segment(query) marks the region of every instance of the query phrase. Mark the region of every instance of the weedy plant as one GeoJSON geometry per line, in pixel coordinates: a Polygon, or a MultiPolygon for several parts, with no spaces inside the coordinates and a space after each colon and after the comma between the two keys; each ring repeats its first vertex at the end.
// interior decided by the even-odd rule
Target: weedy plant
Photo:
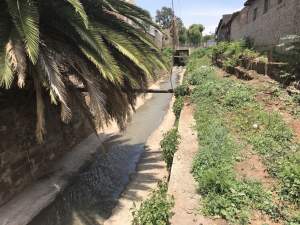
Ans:
{"type": "Polygon", "coordinates": [[[260,183],[244,180],[237,180],[235,175],[234,164],[238,159],[241,148],[232,137],[224,119],[226,111],[234,108],[238,109],[249,103],[252,99],[250,90],[238,84],[234,84],[229,81],[217,79],[214,70],[208,67],[199,67],[190,78],[197,85],[192,94],[192,99],[196,106],[196,110],[195,117],[200,146],[200,150],[194,162],[192,172],[198,184],[199,191],[204,198],[202,211],[206,215],[215,216],[219,216],[233,223],[242,224],[248,224],[251,211],[254,209],[260,210],[274,217],[278,217],[278,209],[272,201],[271,193],[265,191],[260,183]]]}
{"type": "Polygon", "coordinates": [[[171,211],[174,205],[174,201],[172,197],[167,194],[167,191],[168,187],[167,182],[163,181],[158,184],[158,188],[152,192],[149,198],[143,202],[142,203],[138,210],[136,207],[132,210],[132,214],[133,218],[132,225],[170,225],[169,220],[172,215],[171,211]]]}
{"type": "Polygon", "coordinates": [[[187,84],[181,84],[183,85],[178,85],[180,86],[176,87],[174,93],[176,98],[181,97],[187,96],[190,95],[190,90],[187,84]]]}
{"type": "Polygon", "coordinates": [[[181,112],[184,106],[184,97],[180,96],[178,97],[177,97],[173,105],[173,113],[175,114],[176,120],[179,120],[181,112]]]}
{"type": "Polygon", "coordinates": [[[239,64],[239,60],[242,59],[246,59],[253,63],[260,62],[266,63],[268,62],[268,58],[249,47],[249,46],[245,40],[241,40],[243,41],[227,42],[221,42],[212,48],[212,57],[214,60],[219,59],[221,59],[225,68],[230,68],[235,67],[239,64]]]}
{"type": "Polygon", "coordinates": [[[160,144],[162,151],[163,158],[167,165],[167,169],[170,171],[172,166],[174,155],[178,149],[178,146],[180,142],[180,134],[179,136],[178,131],[177,127],[170,130],[170,131],[165,134],[163,139],[160,143],[160,144]]]}

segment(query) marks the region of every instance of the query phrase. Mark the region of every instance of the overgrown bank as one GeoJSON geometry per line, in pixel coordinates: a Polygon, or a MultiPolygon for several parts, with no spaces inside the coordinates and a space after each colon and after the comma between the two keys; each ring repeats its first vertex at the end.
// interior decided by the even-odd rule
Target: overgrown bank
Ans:
{"type": "MultiPolygon", "coordinates": [[[[154,190],[152,192],[146,200],[142,202],[138,208],[136,205],[132,211],[133,220],[132,221],[132,225],[169,225],[172,214],[172,209],[174,205],[174,201],[173,197],[167,194],[168,188],[168,178],[158,183],[158,187],[154,190]]],[[[180,117],[180,115],[184,105],[184,94],[185,96],[184,88],[180,85],[176,90],[176,97],[172,107],[173,112],[175,117],[175,121],[172,128],[167,132],[163,134],[163,138],[160,143],[162,157],[166,165],[169,175],[171,170],[173,162],[174,155],[178,149],[180,141],[180,136],[178,130],[178,124],[180,117]]]]}
{"type": "Polygon", "coordinates": [[[199,190],[204,198],[202,211],[207,215],[222,217],[233,223],[240,224],[246,224],[250,221],[253,210],[262,212],[275,220],[283,220],[290,224],[300,223],[296,213],[299,209],[300,177],[299,149],[298,144],[294,140],[292,132],[283,121],[280,115],[273,113],[267,113],[260,104],[255,101],[253,90],[241,83],[233,80],[218,78],[213,67],[209,67],[210,61],[207,55],[212,51],[209,49],[196,51],[191,57],[188,67],[188,84],[195,86],[192,95],[192,99],[196,107],[195,117],[197,124],[196,128],[200,145],[200,151],[194,163],[193,174],[199,185],[199,190]],[[241,153],[246,144],[252,145],[254,150],[262,156],[270,174],[278,180],[279,185],[272,193],[264,189],[261,182],[248,179],[238,179],[234,166],[238,161],[242,160],[241,153]]]}

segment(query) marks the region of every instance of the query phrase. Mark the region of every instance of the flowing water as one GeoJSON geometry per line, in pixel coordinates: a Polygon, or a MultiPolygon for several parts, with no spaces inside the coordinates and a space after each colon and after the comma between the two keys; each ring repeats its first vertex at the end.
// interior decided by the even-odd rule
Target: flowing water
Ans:
{"type": "MultiPolygon", "coordinates": [[[[172,96],[171,94],[153,94],[153,97],[137,110],[125,131],[116,136],[112,136],[104,143],[105,152],[95,156],[94,161],[75,177],[71,183],[59,197],[47,208],[40,213],[29,225],[101,225],[104,221],[110,217],[113,208],[116,206],[118,198],[130,180],[130,176],[134,171],[139,160],[145,149],[145,144],[148,138],[161,123],[168,107],[172,96]]],[[[159,86],[163,89],[170,88],[170,82],[162,82],[159,86]]],[[[177,76],[173,75],[173,82],[174,84],[177,76]]]]}

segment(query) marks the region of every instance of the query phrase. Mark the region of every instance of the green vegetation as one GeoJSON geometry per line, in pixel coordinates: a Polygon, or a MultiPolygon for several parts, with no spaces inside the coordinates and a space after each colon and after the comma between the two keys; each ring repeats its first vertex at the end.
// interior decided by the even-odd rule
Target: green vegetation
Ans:
{"type": "Polygon", "coordinates": [[[178,97],[177,97],[174,103],[173,108],[173,113],[175,114],[176,120],[179,120],[181,112],[184,106],[184,98],[180,96],[178,97]]]}
{"type": "Polygon", "coordinates": [[[173,105],[173,112],[176,118],[174,126],[169,132],[165,133],[163,138],[160,143],[160,144],[162,151],[164,161],[166,162],[168,171],[170,171],[172,166],[174,155],[178,149],[178,148],[180,141],[180,136],[178,133],[178,124],[181,112],[184,106],[184,97],[179,95],[177,96],[173,105]]]}
{"type": "Polygon", "coordinates": [[[0,1],[0,25],[1,29],[0,42],[0,82],[1,86],[8,89],[17,87],[22,88],[26,85],[25,91],[33,89],[35,94],[37,119],[36,132],[37,139],[41,142],[46,134],[45,109],[45,102],[50,100],[61,109],[61,118],[66,124],[72,120],[72,102],[88,116],[96,129],[112,120],[117,121],[120,127],[124,127],[137,96],[132,90],[136,88],[142,88],[146,86],[149,79],[153,78],[157,69],[167,69],[164,64],[159,50],[144,32],[146,25],[158,27],[150,18],[148,12],[132,4],[122,1],[108,0],[104,1],[58,0],[45,1],[39,0],[28,0],[24,1],[12,0],[0,1]],[[89,96],[90,104],[86,105],[85,96],[80,89],[81,85],[89,96]],[[134,26],[127,23],[123,19],[128,19],[134,22],[134,26]],[[49,99],[45,100],[46,92],[49,99]]]}
{"type": "Polygon", "coordinates": [[[279,61],[286,62],[287,66],[281,71],[281,77],[285,79],[287,83],[288,82],[291,82],[297,80],[297,82],[300,78],[300,64],[299,60],[300,54],[300,36],[298,35],[289,35],[281,39],[281,43],[278,47],[277,55],[274,56],[277,57],[279,61]]]}
{"type": "Polygon", "coordinates": [[[187,84],[182,84],[175,88],[174,93],[174,94],[176,98],[181,97],[187,96],[190,95],[190,90],[187,84]]]}
{"type": "Polygon", "coordinates": [[[204,30],[205,29],[203,25],[201,24],[193,24],[188,28],[187,32],[187,36],[189,44],[195,46],[200,46],[200,45],[202,42],[202,33],[204,30]]]}
{"type": "Polygon", "coordinates": [[[226,126],[224,110],[217,99],[224,94],[226,100],[223,107],[241,107],[241,103],[236,101],[232,101],[233,96],[239,96],[247,102],[246,94],[234,95],[235,91],[231,91],[229,96],[225,93],[234,86],[227,86],[231,83],[224,81],[220,81],[215,78],[206,76],[201,78],[197,87],[192,96],[193,100],[197,106],[195,117],[197,125],[196,128],[198,133],[201,150],[194,162],[193,170],[193,174],[199,185],[199,192],[204,196],[203,211],[206,215],[219,216],[228,220],[233,223],[244,224],[248,224],[250,214],[252,209],[260,210],[274,217],[278,217],[278,210],[271,200],[271,194],[265,191],[259,183],[246,180],[236,180],[235,173],[233,168],[236,161],[240,158],[239,156],[242,146],[239,145],[230,134],[230,130],[226,126]]]}
{"type": "Polygon", "coordinates": [[[280,180],[280,194],[282,198],[300,206],[300,146],[294,142],[293,134],[290,128],[285,124],[280,115],[263,111],[259,105],[253,105],[253,107],[246,109],[244,108],[236,112],[234,123],[238,130],[253,147],[253,149],[262,155],[268,168],[269,172],[280,180]],[[254,125],[258,127],[257,129],[253,129],[254,125]]]}
{"type": "Polygon", "coordinates": [[[239,41],[237,42],[221,42],[212,48],[213,56],[214,59],[221,59],[223,62],[225,68],[229,69],[238,65],[239,64],[239,60],[244,59],[246,59],[253,62],[253,63],[262,62],[267,63],[268,61],[267,57],[264,56],[254,50],[250,48],[249,47],[246,41],[239,41]]]}
{"type": "Polygon", "coordinates": [[[205,65],[208,58],[204,51],[210,53],[210,50],[199,50],[192,55],[188,66],[188,83],[196,86],[192,94],[192,99],[196,106],[195,117],[200,146],[200,150],[194,162],[193,174],[199,185],[199,192],[204,196],[203,211],[206,215],[219,216],[237,224],[248,224],[250,214],[253,209],[259,210],[274,218],[281,218],[293,224],[298,219],[295,215],[293,220],[293,210],[288,211],[289,207],[284,203],[285,210],[274,203],[271,193],[265,190],[259,182],[237,179],[234,170],[234,165],[241,157],[240,153],[244,144],[251,144],[254,150],[262,156],[271,175],[278,179],[279,186],[275,188],[282,200],[287,201],[299,208],[300,174],[299,147],[295,142],[291,131],[284,122],[280,115],[266,112],[255,100],[253,90],[240,82],[229,79],[218,78],[213,68],[205,65]],[[239,143],[235,138],[238,133],[239,143]]]}
{"type": "Polygon", "coordinates": [[[177,150],[178,150],[178,146],[180,141],[180,136],[179,136],[177,127],[170,130],[170,131],[165,134],[163,139],[160,143],[161,148],[164,161],[166,162],[168,171],[170,171],[172,166],[174,155],[177,150]]]}
{"type": "Polygon", "coordinates": [[[169,219],[172,215],[171,214],[171,210],[174,205],[174,201],[167,193],[167,188],[168,186],[166,182],[162,182],[158,184],[158,189],[153,191],[149,198],[150,199],[148,199],[142,203],[139,209],[135,208],[132,212],[133,218],[132,225],[169,225],[169,219]]]}
{"type": "Polygon", "coordinates": [[[170,67],[172,64],[173,51],[172,48],[165,48],[162,50],[162,54],[165,60],[168,64],[170,67]]]}

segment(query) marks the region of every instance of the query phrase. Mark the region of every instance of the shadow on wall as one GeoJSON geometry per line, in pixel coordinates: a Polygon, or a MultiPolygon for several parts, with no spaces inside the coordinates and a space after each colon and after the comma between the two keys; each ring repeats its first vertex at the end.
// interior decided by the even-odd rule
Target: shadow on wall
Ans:
{"type": "Polygon", "coordinates": [[[35,94],[33,90],[5,90],[0,88],[0,133],[1,137],[0,146],[0,206],[6,202],[34,181],[50,173],[49,168],[50,164],[60,158],[63,154],[90,134],[92,133],[92,130],[76,105],[74,100],[72,106],[73,112],[73,120],[67,125],[61,122],[60,117],[59,107],[54,107],[49,101],[45,100],[46,127],[47,133],[43,144],[38,144],[36,140],[35,131],[36,125],[35,94]]]}

